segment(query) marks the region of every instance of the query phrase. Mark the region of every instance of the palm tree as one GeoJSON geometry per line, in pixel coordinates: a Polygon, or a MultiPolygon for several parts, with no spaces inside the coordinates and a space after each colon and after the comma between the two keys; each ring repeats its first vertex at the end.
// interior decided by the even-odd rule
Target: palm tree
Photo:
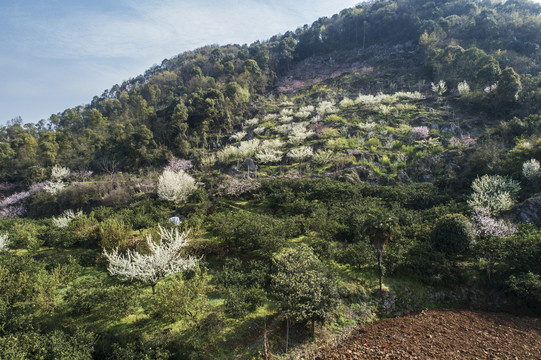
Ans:
{"type": "Polygon", "coordinates": [[[380,292],[382,292],[382,279],[383,275],[382,260],[382,255],[387,241],[392,241],[393,237],[398,234],[398,227],[397,218],[385,209],[378,209],[368,213],[362,224],[362,228],[364,232],[371,240],[377,252],[378,262],[379,282],[380,292]]]}

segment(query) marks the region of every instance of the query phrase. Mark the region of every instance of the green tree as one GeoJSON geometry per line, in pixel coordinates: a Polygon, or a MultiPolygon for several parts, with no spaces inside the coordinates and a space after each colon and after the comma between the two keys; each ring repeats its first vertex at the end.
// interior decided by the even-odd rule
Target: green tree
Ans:
{"type": "Polygon", "coordinates": [[[507,66],[501,73],[496,93],[497,98],[500,104],[507,104],[515,102],[518,100],[519,94],[522,88],[520,77],[513,68],[507,66]]]}
{"type": "Polygon", "coordinates": [[[434,248],[446,254],[451,256],[459,254],[468,248],[474,241],[474,234],[470,223],[467,218],[460,214],[447,214],[438,219],[431,233],[430,238],[434,248]]]}
{"type": "Polygon", "coordinates": [[[49,167],[54,165],[56,161],[57,154],[59,149],[59,145],[56,141],[56,137],[55,132],[51,131],[41,132],[39,139],[38,145],[40,154],[41,161],[45,167],[49,167]]]}
{"type": "MultiPolygon", "coordinates": [[[[272,282],[275,295],[280,301],[280,309],[285,315],[287,319],[287,328],[289,333],[289,319],[300,322],[312,321],[311,334],[314,336],[314,322],[322,322],[329,318],[338,301],[337,278],[316,256],[310,247],[303,245],[293,249],[285,249],[272,259],[277,272],[272,276],[272,282]]],[[[286,334],[286,349],[288,339],[286,334]]]]}

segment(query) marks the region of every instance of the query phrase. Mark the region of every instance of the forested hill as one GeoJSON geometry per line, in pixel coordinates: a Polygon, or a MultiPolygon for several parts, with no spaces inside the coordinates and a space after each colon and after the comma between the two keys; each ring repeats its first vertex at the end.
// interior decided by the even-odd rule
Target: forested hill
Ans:
{"type": "Polygon", "coordinates": [[[248,119],[264,116],[276,109],[276,98],[305,94],[291,99],[297,105],[315,105],[316,99],[338,101],[346,97],[354,98],[360,93],[367,95],[417,90],[431,95],[429,83],[444,80],[447,87],[444,97],[456,95],[458,82],[466,81],[473,92],[459,106],[475,112],[483,111],[496,120],[507,120],[537,112],[540,106],[541,6],[530,1],[406,1],[375,1],[364,3],[328,18],[320,18],[312,24],[250,45],[209,46],[181,54],[147,70],[144,74],[112,87],[86,105],[64,110],[37,124],[11,123],[0,131],[0,169],[3,180],[39,181],[55,163],[75,170],[83,168],[99,172],[112,163],[119,163],[118,169],[129,170],[164,164],[171,156],[194,158],[203,150],[216,149],[248,119]],[[311,86],[329,84],[332,91],[315,90],[308,95],[311,86]],[[392,72],[393,64],[403,64],[403,75],[392,72]],[[300,79],[292,86],[279,86],[293,82],[300,79]],[[498,92],[489,91],[498,84],[498,92]]]}

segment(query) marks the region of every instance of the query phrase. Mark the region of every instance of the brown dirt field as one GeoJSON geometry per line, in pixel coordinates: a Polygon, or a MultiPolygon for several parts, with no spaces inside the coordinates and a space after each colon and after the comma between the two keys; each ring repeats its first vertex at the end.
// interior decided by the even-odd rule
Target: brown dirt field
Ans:
{"type": "Polygon", "coordinates": [[[324,360],[353,359],[541,359],[541,319],[515,316],[510,314],[448,309],[431,309],[414,315],[381,320],[365,326],[335,349],[326,349],[316,359],[324,360]]]}

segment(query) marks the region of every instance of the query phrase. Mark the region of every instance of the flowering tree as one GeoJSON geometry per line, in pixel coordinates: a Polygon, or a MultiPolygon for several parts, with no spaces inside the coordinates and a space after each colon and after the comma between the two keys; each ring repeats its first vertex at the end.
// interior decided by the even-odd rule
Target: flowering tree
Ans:
{"type": "Polygon", "coordinates": [[[431,83],[431,88],[433,92],[439,96],[442,96],[447,90],[447,86],[444,80],[440,80],[439,82],[435,83],[431,83]]]}
{"type": "Polygon", "coordinates": [[[0,252],[5,251],[7,251],[10,242],[9,240],[9,236],[6,234],[0,234],[0,252]]]}
{"type": "Polygon", "coordinates": [[[193,167],[193,165],[190,160],[181,159],[171,158],[168,163],[168,164],[164,169],[164,170],[168,170],[176,172],[181,171],[179,170],[187,171],[193,167]]]}
{"type": "Polygon", "coordinates": [[[61,167],[56,165],[52,168],[51,175],[51,180],[46,183],[44,187],[44,190],[53,195],[58,193],[66,187],[66,184],[62,181],[70,175],[70,169],[65,167],[61,167]]]}
{"type": "Polygon", "coordinates": [[[60,216],[52,218],[53,225],[54,225],[59,228],[64,228],[68,226],[71,221],[75,218],[83,215],[83,212],[80,210],[75,213],[72,209],[68,209],[63,212],[60,216]]]}
{"type": "Polygon", "coordinates": [[[540,162],[535,159],[531,159],[523,163],[522,168],[522,173],[524,177],[533,182],[537,180],[538,180],[541,175],[541,167],[540,162]]]}
{"type": "Polygon", "coordinates": [[[467,83],[465,79],[463,82],[458,83],[457,89],[460,95],[465,95],[469,93],[470,91],[470,87],[468,83],[467,83]]]}
{"type": "Polygon", "coordinates": [[[307,146],[301,146],[303,147],[296,148],[289,151],[288,156],[292,157],[294,159],[298,162],[302,164],[303,162],[307,160],[313,156],[313,150],[311,147],[307,146]]]}
{"type": "Polygon", "coordinates": [[[430,134],[430,131],[428,127],[426,126],[419,126],[411,129],[410,133],[413,138],[417,140],[420,140],[428,138],[430,134]]]}
{"type": "Polygon", "coordinates": [[[176,171],[165,170],[159,178],[157,185],[157,191],[159,198],[179,204],[187,200],[188,196],[198,188],[194,178],[182,170],[176,171]]]}
{"type": "Polygon", "coordinates": [[[218,189],[219,194],[224,195],[228,195],[237,197],[242,194],[256,190],[262,185],[259,182],[251,179],[240,180],[236,178],[227,176],[224,180],[219,186],[218,189]]]}
{"type": "Polygon", "coordinates": [[[146,240],[150,250],[150,254],[142,254],[132,250],[128,250],[126,254],[119,253],[118,249],[114,249],[110,254],[105,248],[103,252],[109,263],[108,268],[110,275],[117,276],[121,279],[126,281],[135,280],[140,281],[151,286],[154,295],[156,284],[163,278],[194,267],[198,260],[194,256],[181,256],[181,250],[188,245],[188,232],[179,233],[178,229],[167,230],[159,226],[160,240],[157,244],[152,240],[151,235],[148,235],[146,240]]]}
{"type": "Polygon", "coordinates": [[[489,209],[485,207],[476,207],[473,211],[473,230],[475,235],[478,239],[477,248],[482,258],[486,260],[486,265],[487,275],[490,280],[497,259],[503,252],[504,243],[501,241],[512,236],[519,230],[516,225],[508,221],[492,217],[489,209]]]}
{"type": "Polygon", "coordinates": [[[272,163],[276,163],[281,161],[283,156],[283,152],[279,150],[270,148],[262,149],[262,150],[256,154],[256,158],[259,163],[265,164],[272,163]]]}
{"type": "Polygon", "coordinates": [[[468,205],[474,209],[477,208],[487,208],[492,215],[496,215],[503,211],[508,210],[513,206],[515,201],[514,199],[520,190],[520,183],[509,178],[498,175],[485,175],[480,178],[475,179],[472,184],[473,193],[468,201],[468,205]]]}

